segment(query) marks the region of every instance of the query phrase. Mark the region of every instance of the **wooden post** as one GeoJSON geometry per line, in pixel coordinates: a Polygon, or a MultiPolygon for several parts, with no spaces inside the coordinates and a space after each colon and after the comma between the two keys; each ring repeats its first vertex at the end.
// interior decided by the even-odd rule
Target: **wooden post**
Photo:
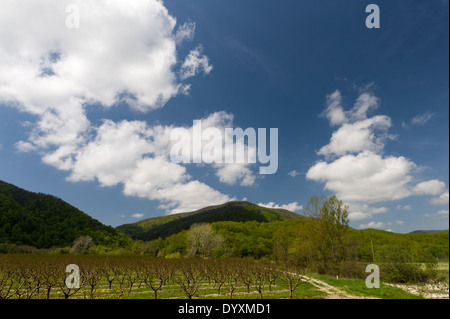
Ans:
{"type": "Polygon", "coordinates": [[[373,263],[375,261],[374,250],[372,236],[371,237],[371,246],[373,261],[372,259],[373,263]]]}

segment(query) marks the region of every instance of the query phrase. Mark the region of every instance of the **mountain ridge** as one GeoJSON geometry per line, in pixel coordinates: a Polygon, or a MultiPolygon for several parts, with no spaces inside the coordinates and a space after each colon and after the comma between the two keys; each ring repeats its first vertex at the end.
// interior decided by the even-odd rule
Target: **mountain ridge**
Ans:
{"type": "Polygon", "coordinates": [[[208,223],[220,221],[235,221],[239,222],[252,221],[263,222],[280,221],[286,219],[304,219],[305,217],[297,213],[282,209],[269,208],[261,206],[245,201],[231,201],[223,204],[210,206],[194,211],[170,215],[149,218],[133,223],[117,226],[116,229],[120,230],[132,238],[147,241],[160,237],[164,238],[171,235],[187,229],[193,224],[198,223],[208,223]]]}
{"type": "Polygon", "coordinates": [[[446,229],[442,229],[444,230],[416,230],[408,233],[411,233],[409,234],[425,233],[434,233],[447,232],[450,230],[446,229]]]}
{"type": "MultiPolygon", "coordinates": [[[[195,211],[144,219],[133,223],[121,225],[115,228],[107,226],[56,196],[28,191],[0,180],[0,244],[6,244],[27,245],[39,248],[64,247],[71,246],[76,237],[88,235],[92,237],[95,244],[111,247],[123,247],[131,243],[133,239],[147,241],[159,238],[164,238],[188,229],[195,223],[211,223],[223,221],[240,222],[254,221],[261,223],[291,219],[301,220],[307,218],[300,214],[286,210],[263,207],[246,201],[234,201],[212,206],[205,207],[195,211]]],[[[403,236],[420,236],[432,233],[447,232],[449,230],[416,230],[403,236]]],[[[365,229],[359,232],[366,233],[382,233],[386,231],[365,229]]]]}

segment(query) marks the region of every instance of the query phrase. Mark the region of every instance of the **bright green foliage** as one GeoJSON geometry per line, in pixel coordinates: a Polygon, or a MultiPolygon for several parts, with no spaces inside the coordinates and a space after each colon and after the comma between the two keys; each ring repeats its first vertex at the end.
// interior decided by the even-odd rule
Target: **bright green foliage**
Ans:
{"type": "Polygon", "coordinates": [[[228,221],[241,222],[254,221],[267,223],[275,221],[281,221],[287,219],[303,219],[303,216],[283,209],[272,209],[260,206],[247,202],[231,202],[221,205],[208,207],[192,212],[172,215],[147,219],[131,224],[122,225],[116,228],[137,239],[148,241],[159,237],[164,238],[177,233],[183,230],[188,230],[193,224],[208,223],[212,223],[222,221],[228,221]]]}
{"type": "Polygon", "coordinates": [[[342,202],[338,200],[336,196],[332,195],[328,199],[320,198],[316,196],[311,198],[305,210],[308,217],[305,226],[306,241],[309,249],[309,261],[313,260],[324,264],[333,263],[335,264],[344,259],[345,253],[344,236],[349,228],[348,223],[348,206],[344,206],[342,202]]]}

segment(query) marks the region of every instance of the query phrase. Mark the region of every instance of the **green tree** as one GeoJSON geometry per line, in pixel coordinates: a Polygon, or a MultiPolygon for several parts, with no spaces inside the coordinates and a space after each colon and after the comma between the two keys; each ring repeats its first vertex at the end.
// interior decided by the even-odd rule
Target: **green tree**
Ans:
{"type": "Polygon", "coordinates": [[[344,236],[349,227],[348,210],[348,206],[343,204],[334,194],[328,198],[313,196],[308,203],[305,212],[308,218],[305,224],[305,229],[309,247],[308,251],[312,254],[316,253],[315,258],[326,267],[330,264],[335,265],[345,257],[344,246],[344,236]]]}

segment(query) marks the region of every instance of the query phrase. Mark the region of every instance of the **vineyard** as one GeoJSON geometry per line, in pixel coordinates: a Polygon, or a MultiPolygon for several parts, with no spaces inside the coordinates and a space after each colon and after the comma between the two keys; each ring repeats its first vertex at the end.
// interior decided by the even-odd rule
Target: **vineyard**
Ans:
{"type": "Polygon", "coordinates": [[[148,299],[191,298],[290,298],[321,297],[323,293],[310,284],[308,278],[297,268],[278,268],[273,263],[241,259],[173,259],[130,257],[106,257],[79,256],[75,257],[27,255],[5,255],[0,257],[0,299],[62,299],[97,298],[112,299],[143,298],[148,299]],[[67,281],[71,274],[65,268],[73,263],[79,267],[79,285],[73,288],[67,281]]]}

